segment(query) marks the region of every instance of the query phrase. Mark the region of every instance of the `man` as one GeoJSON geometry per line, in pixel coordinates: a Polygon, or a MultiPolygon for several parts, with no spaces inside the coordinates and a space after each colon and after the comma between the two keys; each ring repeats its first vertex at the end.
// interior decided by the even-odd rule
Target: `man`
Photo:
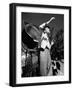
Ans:
{"type": "Polygon", "coordinates": [[[51,20],[55,19],[53,18],[55,17],[52,18],[47,22],[41,25],[40,24],[40,28],[44,28],[42,29],[44,30],[41,37],[41,45],[40,58],[40,72],[41,76],[48,76],[46,75],[51,76],[52,74],[51,61],[50,51],[51,47],[54,43],[53,40],[50,44],[50,38],[49,40],[48,34],[50,34],[50,26],[49,28],[47,24],[49,24],[51,20]]]}

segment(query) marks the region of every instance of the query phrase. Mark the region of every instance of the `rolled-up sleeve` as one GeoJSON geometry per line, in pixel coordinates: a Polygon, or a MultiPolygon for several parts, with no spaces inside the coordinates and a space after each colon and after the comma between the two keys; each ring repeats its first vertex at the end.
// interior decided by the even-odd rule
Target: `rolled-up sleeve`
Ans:
{"type": "Polygon", "coordinates": [[[45,24],[46,23],[44,23],[40,25],[39,28],[44,28],[45,24]]]}

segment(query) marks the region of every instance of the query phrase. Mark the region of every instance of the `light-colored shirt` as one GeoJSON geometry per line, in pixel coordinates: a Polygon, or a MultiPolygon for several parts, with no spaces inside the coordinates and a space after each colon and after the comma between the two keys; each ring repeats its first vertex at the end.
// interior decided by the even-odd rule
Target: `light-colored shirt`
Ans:
{"type": "Polygon", "coordinates": [[[51,46],[51,43],[50,45],[49,39],[47,33],[42,33],[41,40],[42,40],[41,43],[41,48],[45,49],[47,46],[50,50],[51,46]]]}

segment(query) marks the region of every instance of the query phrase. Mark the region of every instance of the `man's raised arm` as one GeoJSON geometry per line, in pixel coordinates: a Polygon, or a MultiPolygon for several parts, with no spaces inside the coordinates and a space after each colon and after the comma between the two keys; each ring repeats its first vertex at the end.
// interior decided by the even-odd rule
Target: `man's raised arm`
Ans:
{"type": "Polygon", "coordinates": [[[55,17],[52,17],[50,20],[44,23],[39,26],[40,28],[44,28],[44,26],[49,24],[51,21],[55,19],[55,17]]]}

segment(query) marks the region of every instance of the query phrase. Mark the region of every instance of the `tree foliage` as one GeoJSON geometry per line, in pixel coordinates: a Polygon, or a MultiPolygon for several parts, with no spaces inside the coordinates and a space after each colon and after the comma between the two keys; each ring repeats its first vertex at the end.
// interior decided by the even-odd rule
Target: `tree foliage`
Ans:
{"type": "Polygon", "coordinates": [[[63,29],[62,29],[58,31],[55,36],[54,41],[55,41],[54,44],[51,49],[51,56],[52,60],[56,60],[54,59],[58,58],[56,59],[60,60],[64,58],[64,33],[63,29]]]}

